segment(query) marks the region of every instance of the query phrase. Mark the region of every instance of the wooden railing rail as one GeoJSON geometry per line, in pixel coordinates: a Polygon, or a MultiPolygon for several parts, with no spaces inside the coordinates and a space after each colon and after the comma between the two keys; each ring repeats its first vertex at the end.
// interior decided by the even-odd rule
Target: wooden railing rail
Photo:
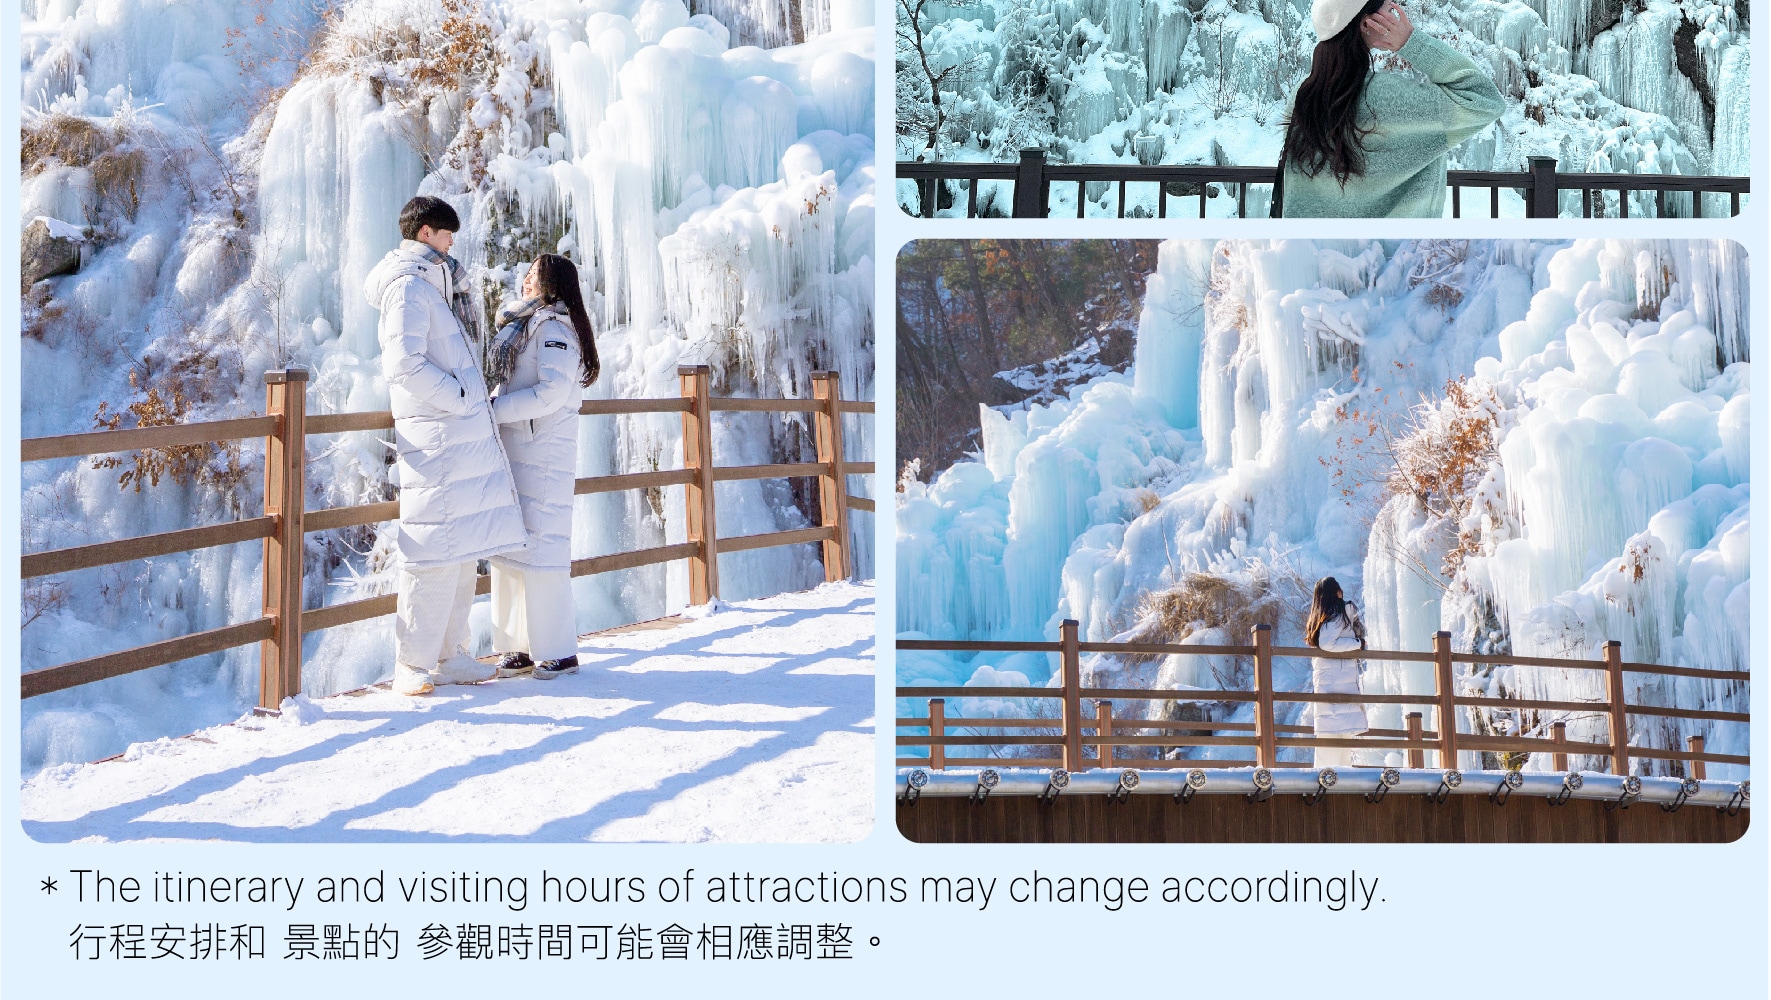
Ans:
{"type": "MultiPolygon", "coordinates": [[[[935,218],[952,183],[965,190],[966,218],[978,217],[980,182],[1012,183],[1011,218],[1046,218],[1050,213],[1050,190],[1055,183],[1076,185],[1075,217],[1085,217],[1089,185],[1117,185],[1117,218],[1128,216],[1127,184],[1156,184],[1156,218],[1169,218],[1169,199],[1198,198],[1198,218],[1207,218],[1207,199],[1223,194],[1235,200],[1234,218],[1249,218],[1249,187],[1274,187],[1278,172],[1276,166],[1223,166],[1204,164],[1115,163],[1059,164],[1048,162],[1044,149],[1026,149],[1015,164],[961,161],[896,163],[896,179],[913,183],[918,193],[910,214],[922,218],[935,218]]],[[[1705,195],[1728,198],[1728,216],[1739,215],[1741,196],[1750,192],[1750,177],[1734,176],[1558,172],[1555,157],[1534,156],[1523,171],[1447,171],[1452,217],[1462,218],[1464,188],[1487,188],[1489,218],[1500,218],[1500,191],[1519,191],[1527,218],[1557,218],[1562,192],[1581,191],[1582,217],[1591,218],[1610,209],[1603,192],[1615,192],[1618,217],[1630,218],[1630,192],[1654,192],[1654,214],[1665,218],[1672,210],[1688,208],[1691,218],[1705,217],[1705,195]]]]}
{"type": "Polygon", "coordinates": [[[1272,646],[1270,626],[1255,625],[1248,645],[1080,642],[1078,622],[1065,620],[1057,642],[946,640],[898,640],[899,650],[1059,653],[1060,671],[1055,685],[1042,687],[906,686],[895,689],[898,699],[929,699],[930,716],[896,718],[899,729],[926,729],[927,735],[899,733],[897,746],[931,749],[931,760],[899,757],[900,766],[974,766],[1009,763],[1021,766],[1060,766],[1073,770],[1135,763],[1114,758],[1113,747],[1252,747],[1254,757],[1240,762],[1136,758],[1136,767],[1215,766],[1307,766],[1278,759],[1279,750],[1322,747],[1405,751],[1411,767],[1424,766],[1426,751],[1433,751],[1441,767],[1455,767],[1462,751],[1549,753],[1557,770],[1565,770],[1570,753],[1607,758],[1613,773],[1628,774],[1631,758],[1681,761],[1689,774],[1701,776],[1705,763],[1747,764],[1746,756],[1706,752],[1702,737],[1692,737],[1685,750],[1667,750],[1628,743],[1628,715],[1724,723],[1750,723],[1749,713],[1630,704],[1621,677],[1628,672],[1747,681],[1749,673],[1622,662],[1620,642],[1606,642],[1600,660],[1452,653],[1448,631],[1435,633],[1432,652],[1373,650],[1334,654],[1310,648],[1272,646]],[[1091,688],[1081,684],[1082,653],[1225,655],[1252,658],[1252,690],[1091,688]],[[1274,683],[1272,665],[1277,657],[1316,657],[1434,663],[1434,691],[1420,694],[1328,693],[1279,690],[1274,683]],[[1460,662],[1605,671],[1608,692],[1604,701],[1507,699],[1457,693],[1453,664],[1460,662]],[[1408,707],[1405,730],[1375,729],[1350,737],[1315,736],[1312,727],[1278,724],[1275,705],[1283,703],[1393,705],[1408,707]],[[1456,723],[1460,708],[1518,709],[1605,720],[1605,742],[1570,741],[1565,718],[1549,722],[1549,737],[1459,733],[1456,723]],[[1254,721],[1148,720],[1113,713],[1119,701],[1179,703],[1229,702],[1253,705],[1254,721]],[[1023,699],[1059,703],[1054,715],[998,718],[946,716],[949,698],[1023,699]],[[1048,746],[1059,750],[1057,758],[957,758],[946,747],[1048,746]],[[1432,712],[1434,729],[1424,728],[1423,714],[1432,712]],[[1042,731],[1023,734],[1001,732],[1014,729],[1042,731]],[[935,747],[946,765],[933,763],[935,747]]]}
{"type": "MultiPolygon", "coordinates": [[[[395,613],[396,596],[389,594],[304,611],[302,587],[302,537],[310,533],[398,520],[398,499],[306,511],[306,438],[319,435],[392,429],[395,421],[388,411],[310,415],[306,413],[307,371],[294,369],[266,373],[266,415],[177,425],[93,432],[22,440],[22,461],[39,461],[265,437],[264,515],[237,521],[25,554],[20,573],[26,579],[259,539],[264,543],[262,613],[257,619],[28,672],[21,680],[27,698],[253,643],[261,644],[260,709],[272,710],[301,689],[301,640],[304,635],[395,613]]],[[[707,366],[679,368],[680,395],[676,398],[583,400],[580,415],[681,414],[684,425],[685,468],[576,479],[575,495],[682,486],[685,490],[687,541],[572,561],[571,576],[578,577],[679,561],[689,562],[692,604],[718,597],[718,555],[780,546],[818,544],[829,582],[852,575],[848,511],[874,511],[872,499],[848,495],[848,476],[874,475],[875,463],[846,460],[842,415],[875,413],[872,401],[843,399],[836,372],[813,373],[813,399],[752,399],[712,397],[707,366]],[[715,521],[714,483],[772,478],[819,479],[820,523],[814,527],[721,538],[715,521]],[[810,413],[817,461],[754,466],[716,466],[713,460],[711,415],[716,412],[810,413]]],[[[489,578],[477,580],[477,594],[489,593],[489,578]]]]}

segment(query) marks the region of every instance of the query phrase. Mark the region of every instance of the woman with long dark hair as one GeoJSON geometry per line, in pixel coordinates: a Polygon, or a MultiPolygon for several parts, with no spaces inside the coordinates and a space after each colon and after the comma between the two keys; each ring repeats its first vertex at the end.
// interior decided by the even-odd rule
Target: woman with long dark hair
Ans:
{"type": "MultiPolygon", "coordinates": [[[[1306,641],[1311,646],[1328,652],[1347,652],[1365,648],[1364,634],[1356,606],[1345,599],[1337,580],[1326,576],[1315,586],[1310,612],[1306,622],[1306,641]]],[[[1314,693],[1360,694],[1359,660],[1315,656],[1312,660],[1312,680],[1314,693]]],[[[1318,703],[1313,705],[1315,735],[1319,737],[1347,737],[1365,732],[1369,727],[1363,708],[1357,704],[1332,704],[1318,703]]],[[[1314,764],[1319,767],[1353,767],[1352,750],[1347,748],[1315,748],[1314,764]]]]}
{"type": "Polygon", "coordinates": [[[492,394],[492,411],[508,456],[527,535],[527,547],[491,559],[491,612],[494,651],[500,653],[499,675],[549,679],[578,670],[575,618],[570,581],[571,534],[581,389],[595,381],[600,369],[591,323],[584,307],[576,267],[562,255],[542,254],[529,268],[518,300],[501,305],[496,321],[498,332],[487,350],[486,375],[492,394]]]}
{"type": "Polygon", "coordinates": [[[1485,71],[1439,39],[1415,30],[1406,13],[1394,0],[1314,0],[1311,17],[1318,37],[1309,75],[1299,87],[1287,120],[1281,155],[1283,193],[1282,210],[1284,217],[1440,217],[1444,211],[1447,152],[1498,119],[1505,108],[1500,93],[1485,71]],[[1428,83],[1397,72],[1373,72],[1372,48],[1396,53],[1427,78],[1428,83]]]}

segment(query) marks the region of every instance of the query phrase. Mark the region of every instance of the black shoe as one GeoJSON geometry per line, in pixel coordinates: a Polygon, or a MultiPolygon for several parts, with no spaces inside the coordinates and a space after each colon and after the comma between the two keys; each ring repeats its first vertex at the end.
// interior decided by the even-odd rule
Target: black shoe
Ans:
{"type": "Polygon", "coordinates": [[[497,677],[514,677],[530,675],[534,669],[534,663],[528,653],[517,652],[503,654],[498,664],[497,677]]]}
{"type": "Polygon", "coordinates": [[[542,661],[533,666],[533,676],[537,679],[546,680],[577,672],[579,668],[578,660],[575,654],[561,659],[542,661]]]}

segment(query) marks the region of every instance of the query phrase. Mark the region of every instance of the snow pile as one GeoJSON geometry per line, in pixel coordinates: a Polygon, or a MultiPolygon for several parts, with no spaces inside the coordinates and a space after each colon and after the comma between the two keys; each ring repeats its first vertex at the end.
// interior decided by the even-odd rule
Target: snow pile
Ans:
{"type": "MultiPolygon", "coordinates": [[[[948,0],[914,20],[899,7],[900,159],[1013,160],[1020,149],[1037,145],[1062,162],[1270,165],[1276,161],[1290,99],[1307,74],[1315,40],[1307,4],[1200,0],[948,0]]],[[[1644,3],[1591,4],[1584,0],[1444,0],[1408,8],[1417,28],[1443,39],[1491,72],[1508,105],[1502,119],[1452,152],[1452,168],[1522,171],[1531,155],[1555,156],[1562,171],[1742,175],[1750,173],[1750,35],[1743,9],[1713,0],[1648,0],[1644,3]]],[[[1129,188],[1128,215],[1155,215],[1157,197],[1149,184],[1129,188]]],[[[1007,212],[1007,186],[987,182],[980,187],[981,212],[1007,212]]],[[[1075,211],[1074,186],[1053,187],[1053,215],[1075,211]]],[[[1116,206],[1116,188],[1101,183],[1084,196],[1110,211],[1116,206]]],[[[1652,214],[1652,196],[1636,195],[1630,214],[1652,214]]],[[[1220,194],[1208,209],[1215,215],[1233,212],[1232,200],[1220,194]]],[[[1523,214],[1517,193],[1505,192],[1503,213],[1523,214]]],[[[1250,213],[1264,214],[1267,191],[1252,193],[1250,213]]],[[[1578,193],[1564,196],[1563,212],[1580,213],[1578,193]]],[[[1706,212],[1725,212],[1725,203],[1712,195],[1706,212]]],[[[1605,212],[1619,211],[1613,195],[1605,212]]]]}
{"type": "MultiPolygon", "coordinates": [[[[260,372],[289,365],[310,368],[309,413],[385,409],[372,309],[360,292],[365,273],[397,240],[397,210],[415,192],[448,198],[464,220],[455,245],[489,314],[537,252],[563,252],[579,262],[604,368],[593,397],[675,397],[678,364],[710,364],[716,395],[809,397],[812,371],[837,370],[845,398],[872,398],[872,29],[851,3],[729,2],[716,10],[754,18],[789,12],[801,44],[768,49],[737,44],[727,23],[672,0],[614,0],[589,7],[552,0],[354,0],[321,17],[316,4],[44,3],[24,32],[27,157],[24,210],[80,229],[94,249],[80,273],[39,283],[26,295],[24,434],[33,436],[135,424],[213,419],[261,410],[260,372]]],[[[30,669],[249,619],[258,613],[259,546],[242,544],[27,584],[24,668],[30,669]]],[[[25,552],[255,515],[262,505],[257,441],[209,448],[25,468],[25,552]]],[[[187,732],[235,715],[256,698],[257,650],[248,648],[34,699],[25,705],[25,768],[94,758],[136,741],[187,732]]],[[[679,492],[671,490],[580,497],[573,555],[586,557],[682,541],[679,492]]],[[[391,532],[374,525],[308,536],[306,595],[315,606],[386,593],[391,585],[391,532]]],[[[309,510],[391,499],[386,433],[356,433],[312,440],[309,510]]],[[[586,417],[578,473],[591,476],[675,467],[681,454],[679,416],[586,417]]],[[[576,580],[579,631],[655,617],[687,602],[686,570],[673,565],[576,580]]],[[[386,619],[310,635],[304,689],[323,695],[374,681],[390,670],[386,619]]],[[[714,456],[722,466],[811,460],[808,414],[719,413],[714,456]]],[[[773,480],[718,485],[721,536],[806,527],[816,501],[800,482],[773,480]]],[[[721,561],[724,596],[739,599],[806,588],[823,578],[814,546],[736,553],[721,561]]],[[[871,575],[871,522],[854,526],[857,571],[871,575]]],[[[849,457],[870,458],[866,418],[849,417],[849,457]]]]}
{"type": "Polygon", "coordinates": [[[873,818],[873,603],[871,587],[831,583],[809,593],[735,603],[720,614],[664,628],[588,637],[580,643],[581,672],[551,681],[516,679],[444,689],[426,698],[407,698],[379,689],[322,699],[292,698],[279,718],[247,718],[185,737],[131,745],[119,760],[52,766],[24,783],[22,812],[28,835],[40,841],[176,839],[321,842],[447,840],[456,838],[569,841],[845,842],[866,836],[873,818]]]}
{"type": "MultiPolygon", "coordinates": [[[[1707,242],[1167,243],[1149,284],[1133,373],[1078,386],[1065,398],[1007,416],[984,410],[982,454],[923,483],[907,479],[898,506],[899,627],[902,637],[1055,639],[1061,619],[1077,618],[1085,641],[1246,642],[1251,623],[1274,624],[1277,644],[1300,645],[1310,585],[1330,574],[1362,605],[1373,649],[1427,650],[1435,630],[1449,630],[1459,651],[1596,658],[1605,639],[1621,639],[1625,660],[1726,670],[1748,669],[1749,408],[1745,257],[1736,244],[1707,242]]],[[[899,683],[1009,685],[1052,681],[1048,654],[901,654],[899,683]]],[[[1245,686],[1233,659],[1085,658],[1085,673],[1106,686],[1245,686]]],[[[1603,697],[1600,672],[1482,667],[1459,680],[1465,692],[1552,701],[1603,697]]],[[[1747,712],[1743,685],[1629,675],[1633,702],[1747,712]]],[[[1705,735],[1713,751],[1746,754],[1746,727],[1633,717],[1631,737],[1639,745],[1682,749],[1686,735],[1705,735]]],[[[1366,691],[1413,694],[1431,692],[1430,665],[1373,663],[1366,691]]],[[[1474,713],[1476,731],[1547,732],[1548,715],[1498,710],[1474,713]]],[[[1278,683],[1308,689],[1308,663],[1279,660],[1278,683]]],[[[1572,719],[1570,738],[1600,739],[1602,719],[1572,719]]],[[[1374,706],[1373,726],[1401,728],[1401,706],[1374,706]]],[[[1023,714],[1034,705],[972,705],[951,712],[1023,714]]],[[[1247,717],[1247,708],[1223,705],[1222,718],[1247,717]]]]}

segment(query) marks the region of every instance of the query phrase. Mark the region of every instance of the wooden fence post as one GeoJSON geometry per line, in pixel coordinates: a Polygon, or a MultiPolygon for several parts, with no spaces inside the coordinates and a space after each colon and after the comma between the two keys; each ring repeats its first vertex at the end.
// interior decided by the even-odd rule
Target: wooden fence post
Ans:
{"type": "Polygon", "coordinates": [[[691,407],[683,416],[683,457],[685,470],[694,474],[694,480],[685,486],[686,514],[686,540],[698,546],[698,553],[689,559],[690,605],[705,605],[719,594],[711,432],[710,371],[709,366],[685,366],[678,369],[681,395],[691,401],[691,407]]]}
{"type": "MultiPolygon", "coordinates": [[[[1562,745],[1567,743],[1566,728],[1566,721],[1556,721],[1551,724],[1551,739],[1554,744],[1562,745]]],[[[1561,750],[1557,750],[1552,755],[1553,770],[1558,773],[1567,773],[1569,765],[1569,759],[1567,753],[1561,750]]]]}
{"type": "Polygon", "coordinates": [[[1012,207],[1012,216],[1016,218],[1045,218],[1047,208],[1046,181],[1044,176],[1046,153],[1042,148],[1022,149],[1017,172],[1012,207]]]}
{"type": "Polygon", "coordinates": [[[1251,629],[1255,664],[1254,679],[1256,698],[1256,718],[1257,766],[1270,768],[1276,765],[1276,744],[1274,698],[1272,667],[1272,634],[1270,625],[1256,624],[1251,629]]]}
{"type": "MultiPolygon", "coordinates": [[[[1701,781],[1706,779],[1706,763],[1700,759],[1693,759],[1687,762],[1687,775],[1701,781]]],[[[1688,750],[1694,754],[1704,754],[1705,742],[1705,736],[1689,736],[1687,740],[1688,750]]]]}
{"type": "Polygon", "coordinates": [[[1437,698],[1437,722],[1439,731],[1440,755],[1440,767],[1444,769],[1455,769],[1458,765],[1456,706],[1451,644],[1451,634],[1447,631],[1437,631],[1433,639],[1435,661],[1437,698]]]}
{"type": "MultiPolygon", "coordinates": [[[[1532,181],[1527,200],[1527,218],[1556,218],[1559,213],[1559,192],[1556,175],[1557,161],[1554,157],[1532,156],[1528,158],[1528,171],[1532,181]]],[[[1620,198],[1627,198],[1627,192],[1620,192],[1620,198]]]]}
{"type": "Polygon", "coordinates": [[[1603,655],[1607,673],[1607,694],[1610,710],[1612,773],[1619,775],[1629,775],[1628,733],[1621,651],[1621,641],[1609,640],[1605,643],[1603,655]]]}
{"type": "MultiPolygon", "coordinates": [[[[1423,737],[1423,714],[1419,712],[1410,712],[1405,715],[1407,738],[1409,742],[1420,742],[1423,737]]],[[[1414,769],[1424,768],[1425,752],[1419,748],[1410,748],[1407,752],[1407,766],[1414,769]]]]}
{"type": "Polygon", "coordinates": [[[832,530],[833,537],[822,542],[822,551],[827,583],[844,580],[850,577],[847,487],[839,373],[828,371],[812,374],[814,395],[824,405],[814,418],[817,461],[826,467],[819,477],[821,525],[832,530]]]}
{"type": "Polygon", "coordinates": [[[1102,741],[1097,744],[1098,767],[1107,768],[1114,766],[1113,747],[1106,741],[1111,738],[1113,730],[1113,709],[1111,701],[1102,699],[1096,702],[1096,719],[1097,737],[1102,741]]]}
{"type": "Polygon", "coordinates": [[[1082,771],[1085,766],[1082,754],[1082,725],[1080,689],[1079,622],[1067,619],[1061,623],[1060,635],[1063,693],[1062,707],[1064,744],[1063,748],[1064,768],[1072,772],[1082,771]]]}
{"type": "Polygon", "coordinates": [[[931,769],[942,771],[945,767],[945,745],[934,741],[945,736],[946,727],[944,710],[945,700],[941,698],[931,698],[928,703],[929,723],[931,739],[929,765],[931,769]]]}
{"type": "Polygon", "coordinates": [[[305,494],[305,393],[309,374],[304,368],[266,372],[266,414],[281,417],[277,430],[266,439],[264,513],[277,518],[276,532],[264,540],[262,600],[263,615],[274,620],[272,636],[261,642],[261,675],[258,709],[277,711],[284,699],[301,693],[301,629],[305,494]]]}

